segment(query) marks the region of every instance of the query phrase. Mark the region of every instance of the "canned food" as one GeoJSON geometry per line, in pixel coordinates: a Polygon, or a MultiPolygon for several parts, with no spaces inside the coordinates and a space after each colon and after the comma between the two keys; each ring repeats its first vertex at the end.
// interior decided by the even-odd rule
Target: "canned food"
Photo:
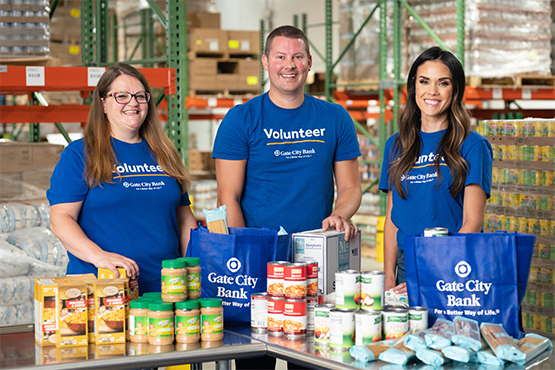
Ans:
{"type": "Polygon", "coordinates": [[[314,297],[318,295],[318,261],[307,261],[307,296],[314,297]]]}
{"type": "Polygon", "coordinates": [[[279,261],[273,261],[267,263],[267,290],[268,296],[273,297],[283,297],[284,293],[283,294],[284,271],[284,265],[289,262],[279,261]]]}
{"type": "Polygon", "coordinates": [[[360,301],[361,309],[365,310],[369,309],[374,310],[379,310],[383,309],[384,303],[385,281],[385,273],[380,271],[367,271],[365,272],[361,272],[360,283],[360,301]]]}
{"type": "Polygon", "coordinates": [[[415,306],[415,307],[408,307],[409,330],[415,329],[418,330],[424,330],[428,329],[428,308],[424,307],[415,306]]]}
{"type": "Polygon", "coordinates": [[[380,310],[359,310],[355,312],[355,345],[364,345],[379,341],[382,339],[382,316],[380,310]]]}
{"type": "Polygon", "coordinates": [[[268,306],[267,305],[267,293],[252,293],[251,296],[251,332],[256,333],[265,333],[267,330],[268,306]]]}
{"type": "Polygon", "coordinates": [[[408,310],[403,308],[395,308],[392,307],[384,309],[382,312],[383,320],[383,335],[384,339],[395,339],[400,338],[405,335],[408,331],[409,326],[408,317],[408,310]]]}
{"type": "Polygon", "coordinates": [[[503,172],[503,178],[502,182],[505,184],[518,184],[519,180],[519,170],[515,169],[504,169],[503,172]]]}
{"type": "Polygon", "coordinates": [[[491,144],[493,154],[493,158],[496,159],[498,158],[498,145],[494,144],[491,144]]]}
{"type": "Polygon", "coordinates": [[[283,333],[286,338],[292,338],[305,337],[307,330],[307,300],[306,299],[284,299],[284,304],[283,313],[284,317],[283,326],[283,333]]]}
{"type": "Polygon", "coordinates": [[[534,159],[534,147],[532,146],[522,146],[520,147],[521,155],[521,159],[524,161],[533,161],[534,159]]]}
{"type": "Polygon", "coordinates": [[[541,219],[539,220],[540,226],[540,235],[551,235],[551,221],[546,219],[541,219]]]}
{"type": "Polygon", "coordinates": [[[481,122],[480,120],[479,127],[480,127],[481,135],[485,136],[489,136],[490,135],[489,130],[489,121],[487,120],[482,120],[481,122]]]}
{"type": "Polygon", "coordinates": [[[529,218],[528,221],[528,230],[530,234],[539,235],[541,235],[541,224],[539,219],[531,218],[529,218]]]}
{"type": "Polygon", "coordinates": [[[268,297],[267,301],[268,315],[267,323],[268,329],[268,334],[271,336],[279,336],[283,335],[283,322],[284,318],[283,313],[283,308],[284,302],[282,298],[274,297],[268,297]]]}
{"type": "Polygon", "coordinates": [[[308,297],[307,300],[307,333],[313,333],[315,329],[315,309],[318,304],[318,298],[316,297],[308,297]]]}
{"type": "Polygon", "coordinates": [[[535,244],[533,248],[533,250],[532,257],[535,258],[539,258],[539,254],[540,246],[537,244],[535,244]]]}
{"type": "Polygon", "coordinates": [[[499,177],[499,169],[497,167],[493,167],[492,170],[492,183],[495,184],[499,183],[500,178],[499,177]]]}
{"type": "Polygon", "coordinates": [[[500,133],[499,121],[495,120],[490,120],[489,123],[489,135],[492,136],[498,136],[500,133]]]}
{"type": "Polygon", "coordinates": [[[434,227],[432,228],[428,228],[424,229],[424,235],[425,237],[440,236],[448,236],[448,229],[446,228],[438,227],[434,227]]]}
{"type": "Polygon", "coordinates": [[[288,263],[284,265],[284,297],[287,299],[299,299],[306,298],[307,287],[306,268],[306,263],[302,262],[296,263],[288,263]]]}
{"type": "Polygon", "coordinates": [[[536,209],[536,200],[538,199],[531,195],[522,195],[521,199],[521,203],[522,207],[530,209],[536,209]]]}
{"type": "Polygon", "coordinates": [[[314,332],[315,342],[323,346],[329,346],[330,338],[330,311],[336,307],[332,304],[320,304],[315,307],[314,320],[314,332]]]}
{"type": "Polygon", "coordinates": [[[509,227],[509,232],[518,232],[519,228],[519,218],[515,216],[511,216],[513,217],[508,217],[509,227]]]}
{"type": "Polygon", "coordinates": [[[336,287],[335,286],[336,298],[336,308],[357,309],[359,308],[359,303],[360,299],[355,300],[357,296],[360,297],[360,272],[353,270],[347,270],[343,271],[339,271],[335,273],[336,287]]]}
{"type": "Polygon", "coordinates": [[[528,300],[530,305],[536,305],[537,303],[537,292],[535,291],[530,290],[529,292],[528,290],[528,300]]]}
{"type": "Polygon", "coordinates": [[[536,125],[534,121],[529,120],[525,120],[522,125],[522,136],[527,137],[531,137],[535,136],[536,125]]]}
{"type": "Polygon", "coordinates": [[[515,136],[515,121],[507,120],[506,120],[502,122],[501,127],[501,136],[511,137],[515,136]]]}
{"type": "Polygon", "coordinates": [[[355,329],[355,309],[337,308],[330,311],[330,347],[332,351],[348,351],[354,343],[355,329]]]}

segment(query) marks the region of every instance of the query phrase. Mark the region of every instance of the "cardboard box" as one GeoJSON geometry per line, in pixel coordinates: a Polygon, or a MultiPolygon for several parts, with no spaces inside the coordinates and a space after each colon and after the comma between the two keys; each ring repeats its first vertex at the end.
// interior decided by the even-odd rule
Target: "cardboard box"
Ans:
{"type": "Polygon", "coordinates": [[[226,49],[226,39],[227,31],[222,31],[218,29],[200,28],[190,29],[188,38],[189,50],[198,53],[207,53],[222,54],[226,49]]]}
{"type": "Polygon", "coordinates": [[[22,177],[22,181],[26,184],[32,185],[42,189],[47,190],[50,188],[50,180],[54,168],[52,166],[51,168],[34,170],[30,171],[25,171],[21,173],[22,177]]]}
{"type": "Polygon", "coordinates": [[[335,291],[335,272],[346,270],[360,270],[361,256],[361,237],[360,230],[355,238],[348,241],[344,241],[344,232],[338,232],[334,230],[329,230],[324,232],[321,229],[292,234],[292,239],[294,262],[314,261],[318,261],[318,286],[323,292],[325,296],[335,291]]]}
{"type": "Polygon", "coordinates": [[[260,54],[260,31],[227,31],[227,40],[226,44],[227,50],[230,54],[260,54]]]}
{"type": "Polygon", "coordinates": [[[220,17],[220,13],[202,12],[195,13],[187,13],[187,26],[189,29],[196,28],[208,28],[219,29],[221,24],[220,17]]]}
{"type": "Polygon", "coordinates": [[[0,173],[20,172],[33,170],[33,149],[32,144],[28,143],[8,142],[2,142],[0,145],[0,173]]]}
{"type": "Polygon", "coordinates": [[[191,76],[189,82],[189,89],[194,90],[217,90],[217,83],[216,74],[210,76],[208,75],[201,75],[191,76]]]}
{"type": "Polygon", "coordinates": [[[238,82],[238,74],[234,74],[227,73],[223,74],[218,74],[216,77],[216,85],[217,89],[222,90],[237,90],[238,82]]]}
{"type": "Polygon", "coordinates": [[[215,171],[215,161],[212,157],[212,151],[207,151],[189,150],[189,171],[215,171]]]}
{"type": "Polygon", "coordinates": [[[257,60],[238,60],[238,82],[237,89],[242,90],[259,90],[260,84],[259,78],[260,76],[260,62],[257,60]]]}
{"type": "Polygon", "coordinates": [[[63,282],[59,282],[54,289],[56,293],[56,317],[58,324],[56,332],[56,347],[67,347],[86,346],[88,343],[88,326],[87,295],[87,285],[75,279],[71,279],[63,282]]]}
{"type": "Polygon", "coordinates": [[[207,76],[211,76],[215,75],[218,71],[218,60],[211,58],[198,58],[189,62],[189,74],[191,78],[193,78],[199,75],[207,76]]]}
{"type": "Polygon", "coordinates": [[[63,145],[52,144],[46,143],[33,143],[33,161],[32,170],[38,170],[43,169],[52,168],[56,165],[64,149],[63,145]]]}

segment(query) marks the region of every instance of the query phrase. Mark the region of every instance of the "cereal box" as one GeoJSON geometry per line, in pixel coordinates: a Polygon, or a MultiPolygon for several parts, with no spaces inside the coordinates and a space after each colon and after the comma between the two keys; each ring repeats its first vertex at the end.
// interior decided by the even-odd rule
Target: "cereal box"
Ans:
{"type": "Polygon", "coordinates": [[[56,347],[72,347],[86,345],[88,344],[87,287],[85,283],[73,279],[67,280],[64,282],[59,282],[55,288],[56,296],[56,316],[58,323],[56,334],[56,347]]]}
{"type": "Polygon", "coordinates": [[[95,308],[95,330],[96,344],[104,344],[125,343],[126,339],[126,327],[125,302],[124,293],[125,279],[99,279],[94,284],[95,308]]]}

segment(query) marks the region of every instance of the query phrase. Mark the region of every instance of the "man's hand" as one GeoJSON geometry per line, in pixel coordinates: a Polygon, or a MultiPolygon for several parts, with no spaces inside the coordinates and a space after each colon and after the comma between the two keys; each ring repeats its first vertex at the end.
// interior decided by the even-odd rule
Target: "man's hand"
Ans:
{"type": "Polygon", "coordinates": [[[342,215],[335,214],[333,212],[331,216],[323,220],[322,225],[322,230],[325,231],[331,228],[335,228],[339,232],[345,230],[345,240],[347,241],[355,237],[358,232],[358,228],[351,223],[350,220],[345,219],[342,215]]]}

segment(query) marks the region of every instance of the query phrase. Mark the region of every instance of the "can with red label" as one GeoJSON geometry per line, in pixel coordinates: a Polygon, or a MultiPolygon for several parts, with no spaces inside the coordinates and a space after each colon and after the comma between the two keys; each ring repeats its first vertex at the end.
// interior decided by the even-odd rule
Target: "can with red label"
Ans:
{"type": "Polygon", "coordinates": [[[315,324],[315,309],[318,304],[318,297],[307,297],[307,333],[312,333],[314,332],[315,324]]]}
{"type": "Polygon", "coordinates": [[[251,333],[266,333],[267,329],[267,319],[268,315],[267,300],[267,293],[255,293],[251,294],[251,333]]]}
{"type": "Polygon", "coordinates": [[[284,266],[288,262],[280,261],[273,261],[267,263],[267,292],[269,297],[283,297],[284,266]]]}
{"type": "Polygon", "coordinates": [[[316,297],[318,294],[318,261],[307,261],[307,296],[312,297],[316,297]]]}
{"type": "Polygon", "coordinates": [[[268,316],[268,320],[267,324],[268,328],[268,335],[273,336],[279,336],[283,335],[283,323],[284,317],[283,312],[284,302],[282,298],[274,297],[268,297],[267,302],[268,316]]]}
{"type": "Polygon", "coordinates": [[[305,337],[307,330],[307,300],[306,299],[284,299],[283,312],[284,317],[283,326],[283,332],[285,337],[292,338],[305,337]]]}
{"type": "Polygon", "coordinates": [[[320,289],[319,288],[318,295],[318,304],[320,305],[324,304],[324,295],[322,290],[320,289]]]}
{"type": "Polygon", "coordinates": [[[302,262],[298,263],[288,263],[284,265],[284,299],[301,299],[306,298],[307,285],[306,268],[306,263],[302,262]]]}

